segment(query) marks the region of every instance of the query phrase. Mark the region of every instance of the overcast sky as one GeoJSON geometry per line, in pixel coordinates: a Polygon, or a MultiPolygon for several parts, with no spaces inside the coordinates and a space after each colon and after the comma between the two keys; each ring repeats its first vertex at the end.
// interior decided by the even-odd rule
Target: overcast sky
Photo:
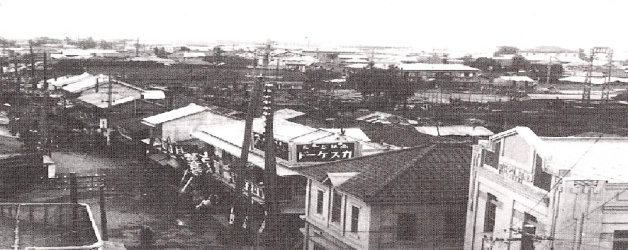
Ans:
{"type": "Polygon", "coordinates": [[[627,20],[628,0],[537,0],[515,1],[493,0],[382,1],[354,0],[312,0],[308,1],[288,0],[240,0],[206,1],[168,0],[154,1],[112,0],[0,0],[0,36],[11,38],[29,38],[40,36],[83,38],[91,36],[97,39],[128,38],[134,39],[138,37],[143,41],[199,41],[232,40],[263,41],[267,39],[306,44],[308,39],[313,44],[349,44],[410,46],[415,48],[484,49],[493,48],[499,45],[510,45],[526,48],[542,45],[551,45],[572,48],[588,48],[592,46],[611,46],[617,49],[628,49],[627,20]]]}

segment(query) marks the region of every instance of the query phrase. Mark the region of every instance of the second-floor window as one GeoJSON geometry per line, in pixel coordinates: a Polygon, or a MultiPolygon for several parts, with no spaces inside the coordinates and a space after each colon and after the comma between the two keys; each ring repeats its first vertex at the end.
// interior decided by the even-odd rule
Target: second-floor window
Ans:
{"type": "Polygon", "coordinates": [[[397,229],[398,229],[397,234],[397,239],[400,240],[414,240],[416,235],[416,214],[402,213],[404,214],[398,214],[397,229]]]}
{"type": "Polygon", "coordinates": [[[495,224],[496,211],[497,207],[497,200],[495,196],[489,193],[487,195],[487,200],[485,209],[484,226],[484,232],[493,232],[495,224]]]}
{"type": "Polygon", "coordinates": [[[551,183],[552,179],[552,175],[543,171],[542,167],[543,163],[542,158],[537,154],[536,156],[534,178],[533,182],[534,186],[538,187],[547,191],[550,191],[551,189],[552,184],[551,183]]]}
{"type": "Polygon", "coordinates": [[[331,221],[334,222],[340,222],[341,212],[341,206],[342,196],[341,194],[334,191],[333,194],[332,206],[331,217],[331,221]]]}
{"type": "Polygon", "coordinates": [[[320,190],[318,190],[317,197],[317,202],[316,213],[318,214],[322,214],[323,212],[323,206],[324,196],[324,192],[320,190]]]}
{"type": "Polygon", "coordinates": [[[358,207],[354,206],[352,206],[351,219],[351,226],[350,231],[356,233],[354,232],[358,232],[358,226],[359,210],[360,210],[358,207]]]}

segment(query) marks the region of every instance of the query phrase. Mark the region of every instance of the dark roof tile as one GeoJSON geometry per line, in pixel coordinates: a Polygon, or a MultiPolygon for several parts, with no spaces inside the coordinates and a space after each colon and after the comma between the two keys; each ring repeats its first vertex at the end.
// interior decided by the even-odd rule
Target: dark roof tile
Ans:
{"type": "Polygon", "coordinates": [[[310,178],[320,182],[324,181],[329,173],[359,172],[360,173],[346,181],[336,188],[356,196],[368,202],[466,202],[471,155],[471,147],[461,144],[443,143],[427,146],[420,146],[402,150],[389,152],[319,165],[300,168],[296,170],[310,178]]]}

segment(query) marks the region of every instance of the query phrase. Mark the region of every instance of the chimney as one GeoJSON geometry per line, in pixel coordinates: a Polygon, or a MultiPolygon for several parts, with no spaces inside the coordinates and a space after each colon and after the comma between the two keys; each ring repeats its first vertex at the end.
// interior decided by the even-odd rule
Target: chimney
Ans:
{"type": "Polygon", "coordinates": [[[96,93],[99,92],[99,79],[100,78],[96,77],[96,81],[95,90],[96,93]]]}

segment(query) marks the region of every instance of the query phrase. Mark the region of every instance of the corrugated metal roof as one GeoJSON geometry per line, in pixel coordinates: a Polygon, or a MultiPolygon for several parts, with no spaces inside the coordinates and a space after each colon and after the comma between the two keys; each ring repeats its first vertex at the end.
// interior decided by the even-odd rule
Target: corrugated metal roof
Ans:
{"type": "Polygon", "coordinates": [[[75,82],[62,87],[63,90],[72,93],[76,93],[95,87],[98,82],[100,84],[108,81],[108,76],[105,76],[101,74],[102,75],[95,76],[91,76],[87,77],[75,82]]]}
{"type": "MultiPolygon", "coordinates": [[[[47,81],[50,87],[57,87],[57,88],[80,81],[87,78],[92,77],[92,75],[86,72],[83,73],[79,75],[67,76],[57,77],[55,81],[55,78],[48,79],[47,81]]],[[[43,84],[43,81],[39,82],[43,84]]]]}

